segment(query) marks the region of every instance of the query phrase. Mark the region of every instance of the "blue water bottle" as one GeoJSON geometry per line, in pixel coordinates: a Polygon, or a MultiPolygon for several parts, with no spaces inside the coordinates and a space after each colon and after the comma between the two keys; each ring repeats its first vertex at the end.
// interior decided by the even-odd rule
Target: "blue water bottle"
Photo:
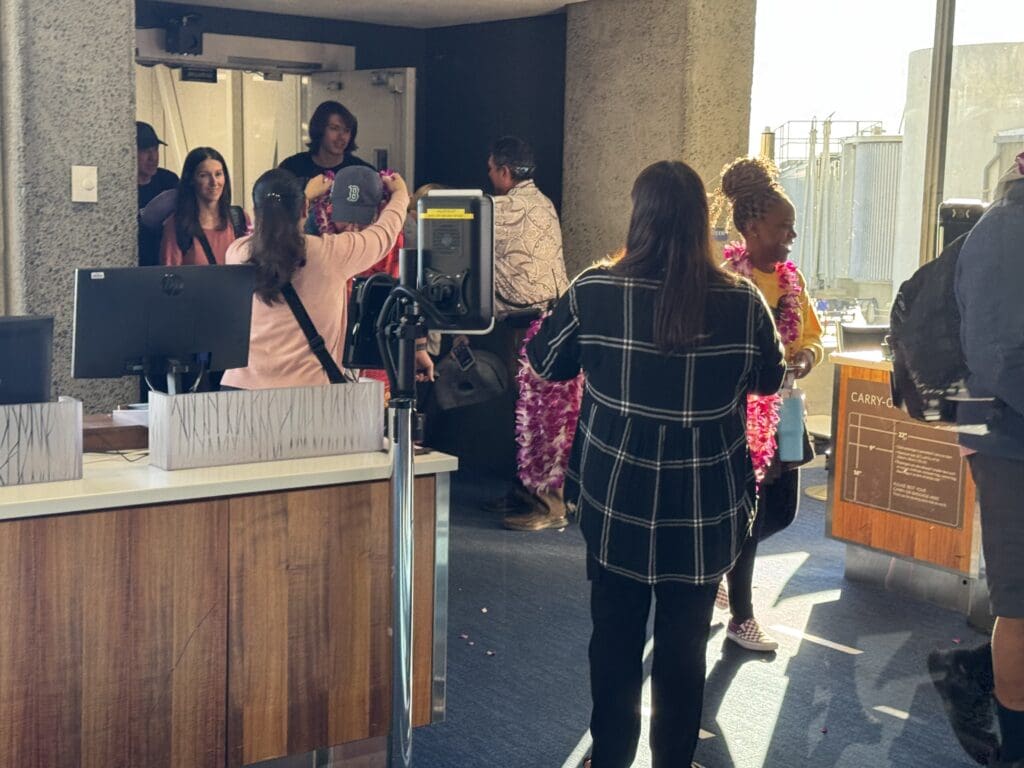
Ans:
{"type": "Polygon", "coordinates": [[[794,462],[803,460],[804,454],[804,426],[805,394],[797,387],[793,374],[787,374],[781,391],[780,416],[777,432],[778,454],[780,460],[784,462],[794,462]]]}

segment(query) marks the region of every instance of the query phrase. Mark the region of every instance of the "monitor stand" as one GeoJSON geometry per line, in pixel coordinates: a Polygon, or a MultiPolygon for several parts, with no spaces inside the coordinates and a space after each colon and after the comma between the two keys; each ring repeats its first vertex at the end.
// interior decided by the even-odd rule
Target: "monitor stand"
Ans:
{"type": "MultiPolygon", "coordinates": [[[[183,384],[182,375],[192,371],[192,366],[180,360],[169,358],[166,362],[166,372],[167,394],[172,396],[186,393],[183,384]]],[[[199,376],[201,377],[203,372],[200,366],[199,376]]]]}

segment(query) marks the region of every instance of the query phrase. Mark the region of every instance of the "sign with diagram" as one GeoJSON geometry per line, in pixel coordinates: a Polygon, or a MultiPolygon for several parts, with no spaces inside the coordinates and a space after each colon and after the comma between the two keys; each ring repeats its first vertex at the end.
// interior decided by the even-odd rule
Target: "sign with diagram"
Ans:
{"type": "Polygon", "coordinates": [[[892,405],[890,387],[885,383],[852,378],[848,379],[841,500],[960,529],[963,524],[963,489],[967,469],[954,432],[940,429],[913,420],[892,405]]]}

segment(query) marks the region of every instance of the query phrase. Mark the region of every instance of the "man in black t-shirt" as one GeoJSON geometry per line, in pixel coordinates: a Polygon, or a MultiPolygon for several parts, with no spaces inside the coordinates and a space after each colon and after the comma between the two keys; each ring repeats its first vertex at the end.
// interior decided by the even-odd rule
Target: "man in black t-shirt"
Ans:
{"type": "Polygon", "coordinates": [[[308,151],[298,153],[284,160],[279,167],[289,170],[305,185],[310,179],[327,171],[337,173],[340,169],[351,166],[374,167],[352,153],[357,149],[356,140],[358,120],[345,106],[335,101],[325,101],[318,106],[310,120],[309,129],[310,140],[308,151]]]}
{"type": "MultiPolygon", "coordinates": [[[[167,144],[159,139],[153,127],[148,123],[137,121],[137,138],[138,214],[160,193],[177,187],[179,179],[175,173],[159,167],[159,146],[167,144]]],[[[153,266],[159,264],[159,251],[162,233],[162,227],[153,228],[145,226],[139,220],[138,225],[138,266],[153,266]]]]}

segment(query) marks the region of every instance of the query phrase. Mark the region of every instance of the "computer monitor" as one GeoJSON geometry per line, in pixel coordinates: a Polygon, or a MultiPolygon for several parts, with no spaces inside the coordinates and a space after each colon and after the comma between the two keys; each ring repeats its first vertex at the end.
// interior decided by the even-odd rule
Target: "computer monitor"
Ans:
{"type": "Polygon", "coordinates": [[[860,325],[841,323],[838,329],[837,345],[839,352],[881,351],[884,342],[890,331],[889,325],[860,325]]]}
{"type": "Polygon", "coordinates": [[[966,199],[950,199],[941,203],[939,210],[939,222],[941,230],[941,237],[937,246],[940,252],[959,236],[970,231],[987,209],[987,205],[980,200],[966,199]]]}
{"type": "Polygon", "coordinates": [[[210,370],[217,371],[247,366],[255,270],[248,265],[204,266],[76,269],[73,350],[73,376],[77,378],[112,378],[128,375],[167,376],[169,394],[180,392],[180,375],[210,370]]]}
{"type": "Polygon", "coordinates": [[[52,355],[53,318],[48,316],[10,316],[0,318],[0,405],[48,402],[50,398],[52,355]]]}

